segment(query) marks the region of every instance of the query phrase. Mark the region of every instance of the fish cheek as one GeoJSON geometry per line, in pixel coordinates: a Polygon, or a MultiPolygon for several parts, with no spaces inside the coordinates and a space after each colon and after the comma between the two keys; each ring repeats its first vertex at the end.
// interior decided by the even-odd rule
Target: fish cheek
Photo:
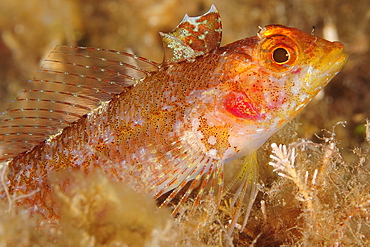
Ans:
{"type": "Polygon", "coordinates": [[[254,121],[263,119],[265,116],[262,109],[264,104],[262,96],[263,90],[254,88],[250,83],[252,81],[258,82],[260,77],[256,71],[256,64],[251,62],[253,61],[246,51],[245,53],[236,53],[228,56],[224,65],[224,70],[229,72],[226,73],[223,91],[227,92],[225,96],[223,96],[223,109],[237,118],[254,121]]]}
{"type": "Polygon", "coordinates": [[[262,103],[260,102],[254,102],[243,92],[231,92],[225,97],[224,104],[226,111],[230,113],[236,117],[245,119],[250,120],[259,120],[264,119],[265,115],[259,108],[259,104],[255,104],[258,103],[262,103]]]}

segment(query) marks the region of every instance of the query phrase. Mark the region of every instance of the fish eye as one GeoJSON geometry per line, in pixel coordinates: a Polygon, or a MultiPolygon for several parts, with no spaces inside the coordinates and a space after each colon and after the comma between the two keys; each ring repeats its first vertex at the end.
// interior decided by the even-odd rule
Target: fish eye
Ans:
{"type": "Polygon", "coordinates": [[[289,61],[290,55],[288,51],[286,49],[282,48],[278,48],[273,51],[272,56],[273,59],[276,63],[281,64],[285,63],[289,61]]]}
{"type": "Polygon", "coordinates": [[[260,43],[258,48],[260,61],[263,66],[272,71],[279,72],[283,72],[287,71],[296,65],[299,59],[300,50],[298,45],[289,37],[285,35],[274,35],[265,38],[260,43]]]}

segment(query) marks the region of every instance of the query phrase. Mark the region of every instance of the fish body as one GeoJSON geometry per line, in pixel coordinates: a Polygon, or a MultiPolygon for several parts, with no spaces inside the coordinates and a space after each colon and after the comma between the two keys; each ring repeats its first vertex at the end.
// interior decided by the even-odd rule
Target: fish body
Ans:
{"type": "Polygon", "coordinates": [[[48,57],[39,73],[33,81],[35,89],[24,92],[2,117],[2,129],[0,135],[2,159],[7,161],[9,171],[7,185],[10,194],[23,194],[36,193],[22,199],[20,203],[29,203],[46,217],[55,214],[47,178],[50,173],[70,169],[102,169],[116,179],[125,181],[139,191],[145,191],[157,199],[164,196],[163,205],[167,205],[185,186],[189,186],[179,204],[183,203],[194,189],[198,189],[198,203],[209,184],[213,193],[219,196],[223,194],[223,165],[235,159],[253,153],[270,137],[301,112],[308,103],[341,69],[347,57],[343,50],[343,45],[337,42],[330,42],[295,29],[278,25],[270,25],[260,29],[257,35],[220,47],[221,35],[221,23],[217,10],[212,6],[210,11],[201,17],[191,18],[186,16],[173,33],[161,34],[166,50],[166,59],[160,64],[125,53],[101,49],[59,46],[48,57]],[[25,120],[33,122],[30,127],[25,127],[25,120]],[[22,106],[30,101],[32,108],[22,106]],[[65,88],[59,90],[55,89],[61,85],[65,88]],[[30,117],[21,118],[23,113],[30,117]]]}

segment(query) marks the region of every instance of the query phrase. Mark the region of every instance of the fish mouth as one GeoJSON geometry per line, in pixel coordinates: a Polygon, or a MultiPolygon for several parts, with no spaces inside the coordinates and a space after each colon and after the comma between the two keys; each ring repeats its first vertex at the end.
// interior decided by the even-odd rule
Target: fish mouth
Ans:
{"type": "Polygon", "coordinates": [[[322,52],[323,56],[321,56],[318,60],[314,62],[309,66],[308,71],[306,78],[307,88],[308,90],[311,88],[314,94],[320,90],[329,83],[330,80],[338,74],[345,64],[348,58],[348,54],[344,50],[344,45],[339,42],[328,42],[330,47],[330,51],[327,46],[323,48],[322,52]],[[307,85],[311,84],[311,86],[307,85]]]}
{"type": "Polygon", "coordinates": [[[320,60],[318,64],[319,64],[319,69],[323,71],[328,71],[339,72],[347,61],[348,57],[347,53],[345,53],[343,44],[339,42],[332,42],[331,44],[333,47],[333,49],[321,59],[320,60]]]}

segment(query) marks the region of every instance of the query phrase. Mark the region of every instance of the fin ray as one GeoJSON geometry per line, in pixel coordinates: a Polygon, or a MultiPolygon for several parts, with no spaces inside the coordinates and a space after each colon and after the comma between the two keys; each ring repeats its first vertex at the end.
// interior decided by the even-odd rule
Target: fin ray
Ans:
{"type": "Polygon", "coordinates": [[[104,49],[66,46],[57,46],[48,56],[35,76],[28,84],[28,89],[21,92],[16,100],[12,102],[8,108],[0,117],[0,161],[4,161],[30,149],[79,119],[84,115],[91,112],[103,102],[109,101],[115,94],[120,94],[129,87],[137,83],[154,71],[158,70],[159,64],[143,58],[128,53],[104,49]]]}
{"type": "Polygon", "coordinates": [[[230,206],[233,210],[233,213],[231,221],[229,225],[228,234],[230,237],[236,225],[238,220],[242,213],[242,208],[244,205],[244,218],[243,222],[241,226],[241,231],[245,228],[254,202],[258,192],[257,188],[258,174],[258,170],[257,151],[256,151],[244,157],[242,166],[237,173],[234,178],[226,188],[226,192],[230,192],[231,188],[237,188],[235,192],[230,206]]]}

